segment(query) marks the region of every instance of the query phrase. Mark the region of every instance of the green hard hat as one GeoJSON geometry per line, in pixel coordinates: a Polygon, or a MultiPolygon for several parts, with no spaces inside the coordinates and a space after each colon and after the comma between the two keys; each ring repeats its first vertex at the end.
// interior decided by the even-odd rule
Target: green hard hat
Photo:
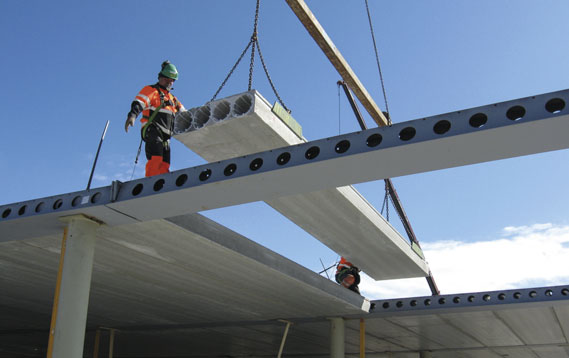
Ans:
{"type": "Polygon", "coordinates": [[[165,64],[163,64],[162,69],[159,74],[159,75],[172,79],[177,80],[178,78],[178,72],[176,68],[173,64],[169,63],[165,64]]]}

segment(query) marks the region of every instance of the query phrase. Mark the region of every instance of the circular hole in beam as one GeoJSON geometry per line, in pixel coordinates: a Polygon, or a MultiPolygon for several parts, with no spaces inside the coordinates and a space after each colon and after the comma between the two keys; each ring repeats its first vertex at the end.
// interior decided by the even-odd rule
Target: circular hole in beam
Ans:
{"type": "Polygon", "coordinates": [[[396,307],[401,308],[403,306],[403,302],[401,301],[397,301],[396,306],[396,307]]]}
{"type": "Polygon", "coordinates": [[[55,210],[59,209],[62,205],[63,204],[63,200],[62,199],[58,199],[54,202],[53,207],[54,211],[55,210]]]}
{"type": "Polygon", "coordinates": [[[537,296],[537,292],[536,291],[532,291],[529,293],[529,297],[534,298],[537,296]]]}
{"type": "Polygon", "coordinates": [[[461,300],[460,297],[454,297],[453,300],[454,303],[456,304],[460,303],[461,300]]]}
{"type": "Polygon", "coordinates": [[[513,295],[514,299],[520,299],[521,297],[521,293],[519,292],[515,292],[513,295]]]}
{"type": "Polygon", "coordinates": [[[225,176],[229,176],[236,172],[237,167],[236,164],[232,163],[228,165],[227,165],[224,170],[224,174],[225,176]]]}
{"type": "Polygon", "coordinates": [[[504,300],[506,297],[507,296],[503,293],[501,293],[498,295],[498,299],[500,300],[504,300]]]}
{"type": "Polygon", "coordinates": [[[433,130],[435,133],[440,135],[444,134],[449,131],[451,127],[451,123],[447,120],[440,120],[434,125],[433,130]]]}
{"type": "Polygon", "coordinates": [[[545,296],[551,297],[552,295],[553,297],[553,291],[550,289],[549,289],[545,291],[545,296]]]}
{"type": "Polygon", "coordinates": [[[470,117],[469,122],[470,126],[475,128],[479,128],[486,124],[488,119],[487,115],[483,113],[478,113],[470,117]]]}
{"type": "Polygon", "coordinates": [[[417,306],[418,303],[417,300],[413,300],[411,301],[410,302],[410,306],[414,307],[417,306]]]}
{"type": "Polygon", "coordinates": [[[526,112],[525,108],[521,106],[517,105],[517,106],[510,107],[506,113],[506,117],[512,121],[516,121],[523,118],[525,116],[526,112]]]}
{"type": "Polygon", "coordinates": [[[250,164],[249,168],[253,171],[255,171],[259,169],[263,164],[263,159],[261,158],[255,158],[250,164]]]}
{"type": "Polygon", "coordinates": [[[402,130],[401,130],[399,134],[399,138],[403,141],[407,141],[412,139],[416,134],[416,132],[415,128],[411,127],[407,127],[402,130]]]}
{"type": "Polygon", "coordinates": [[[491,300],[491,296],[488,294],[487,294],[482,297],[484,301],[489,301],[491,300]]]}
{"type": "Polygon", "coordinates": [[[370,147],[375,147],[379,145],[382,141],[382,137],[381,135],[376,133],[377,134],[373,134],[367,138],[366,143],[367,146],[370,147]]]}
{"type": "Polygon", "coordinates": [[[92,201],[90,202],[94,204],[96,203],[101,199],[102,195],[100,192],[96,192],[96,193],[92,195],[90,201],[92,201]]]}
{"type": "Polygon", "coordinates": [[[347,140],[342,140],[336,144],[335,149],[336,153],[341,154],[346,152],[350,147],[350,142],[347,140]]]}
{"type": "Polygon", "coordinates": [[[291,154],[287,152],[284,152],[279,155],[277,159],[277,164],[280,165],[284,165],[287,163],[288,163],[291,158],[291,154]]]}
{"type": "Polygon", "coordinates": [[[24,215],[27,209],[27,205],[24,205],[21,207],[20,208],[18,212],[18,215],[24,215]]]}
{"type": "Polygon", "coordinates": [[[432,301],[430,300],[432,299],[427,299],[424,301],[424,305],[426,306],[430,306],[432,301]]]}
{"type": "Polygon", "coordinates": [[[545,106],[546,110],[551,113],[554,114],[561,112],[564,109],[565,105],[565,101],[559,98],[555,98],[548,101],[545,106]]]}
{"type": "Polygon", "coordinates": [[[388,302],[384,302],[382,306],[384,309],[390,308],[389,307],[389,303],[388,302]]]}
{"type": "Polygon", "coordinates": [[[200,181],[203,181],[208,180],[212,173],[211,169],[205,169],[200,173],[199,178],[200,181]]]}
{"type": "Polygon", "coordinates": [[[310,148],[305,152],[305,158],[309,160],[316,158],[319,155],[320,151],[319,147],[315,146],[314,146],[310,148]]]}
{"type": "Polygon", "coordinates": [[[175,182],[176,186],[180,187],[181,186],[185,184],[188,178],[188,176],[187,174],[183,174],[179,176],[178,177],[175,182]]]}
{"type": "Polygon", "coordinates": [[[440,298],[438,301],[438,303],[442,305],[446,303],[446,299],[444,298],[440,298]]]}
{"type": "Polygon", "coordinates": [[[144,187],[142,183],[139,183],[133,188],[132,193],[133,196],[137,196],[138,195],[142,192],[143,188],[144,187]]]}
{"type": "Polygon", "coordinates": [[[153,190],[156,192],[161,190],[164,187],[165,181],[164,179],[160,179],[156,181],[153,186],[153,190]]]}
{"type": "Polygon", "coordinates": [[[71,203],[72,207],[75,207],[81,203],[82,198],[81,196],[78,196],[74,197],[71,203]]]}
{"type": "Polygon", "coordinates": [[[4,210],[2,214],[2,218],[6,218],[10,215],[11,211],[11,210],[12,209],[8,208],[4,210]]]}
{"type": "Polygon", "coordinates": [[[569,294],[569,289],[565,288],[563,290],[562,288],[561,294],[565,296],[568,296],[569,294]]]}
{"type": "Polygon", "coordinates": [[[469,296],[467,300],[469,301],[467,302],[474,302],[475,300],[475,296],[471,295],[472,296],[469,296]]]}
{"type": "Polygon", "coordinates": [[[38,213],[44,210],[44,206],[45,206],[44,202],[40,202],[36,205],[35,210],[35,212],[38,213]]]}

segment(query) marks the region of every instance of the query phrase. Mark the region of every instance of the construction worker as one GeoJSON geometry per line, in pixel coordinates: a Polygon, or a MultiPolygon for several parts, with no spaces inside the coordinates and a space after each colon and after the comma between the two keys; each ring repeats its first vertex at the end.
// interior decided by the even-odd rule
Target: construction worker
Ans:
{"type": "Polygon", "coordinates": [[[142,116],[141,121],[142,125],[141,134],[145,144],[145,151],[147,159],[145,174],[146,177],[157,175],[169,172],[170,162],[170,138],[173,133],[174,121],[174,117],[177,112],[185,110],[184,106],[179,102],[177,98],[170,93],[173,84],[178,78],[178,72],[175,66],[168,61],[164,61],[161,66],[161,70],[158,75],[158,80],[157,84],[145,86],[136,96],[131,105],[131,109],[127,116],[125,124],[125,131],[128,132],[129,127],[134,125],[137,116],[142,112],[142,116]]]}
{"type": "Polygon", "coordinates": [[[360,282],[360,278],[359,271],[361,271],[350,262],[343,257],[342,256],[338,265],[335,277],[336,282],[349,289],[359,294],[360,292],[358,286],[360,282]]]}

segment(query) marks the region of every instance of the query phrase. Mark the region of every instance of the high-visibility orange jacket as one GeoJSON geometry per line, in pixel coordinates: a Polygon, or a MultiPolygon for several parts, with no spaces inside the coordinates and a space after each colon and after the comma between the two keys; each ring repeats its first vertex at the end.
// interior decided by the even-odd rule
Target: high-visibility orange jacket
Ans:
{"type": "Polygon", "coordinates": [[[146,86],[137,94],[133,103],[133,108],[138,107],[137,110],[142,112],[141,122],[145,124],[151,116],[154,111],[160,106],[161,102],[164,101],[164,105],[158,112],[151,122],[165,134],[171,137],[173,130],[173,123],[175,114],[179,111],[183,111],[185,109],[181,102],[165,88],[157,84],[146,86]],[[140,107],[135,105],[135,103],[139,103],[140,107]],[[162,92],[162,101],[161,99],[161,94],[162,92]]]}
{"type": "Polygon", "coordinates": [[[343,269],[348,268],[352,268],[353,266],[353,264],[345,259],[344,257],[341,257],[341,259],[338,265],[337,266],[337,272],[341,271],[343,269]]]}

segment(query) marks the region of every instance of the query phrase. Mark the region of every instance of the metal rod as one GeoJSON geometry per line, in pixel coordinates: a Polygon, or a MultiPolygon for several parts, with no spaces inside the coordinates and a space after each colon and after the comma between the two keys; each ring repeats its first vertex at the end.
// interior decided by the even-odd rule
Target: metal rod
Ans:
{"type": "Polygon", "coordinates": [[[328,276],[327,270],[333,266],[331,266],[327,269],[324,265],[322,261],[322,259],[320,259],[320,260],[322,267],[324,270],[319,273],[323,273],[322,272],[326,273],[327,278],[330,279],[329,274],[328,276]]]}
{"type": "Polygon", "coordinates": [[[87,187],[87,190],[89,190],[94,172],[97,162],[101,147],[109,125],[109,120],[107,120],[106,124],[99,143],[96,155],[94,161],[92,169],[90,175],[87,187]]]}
{"type": "MultiPolygon", "coordinates": [[[[401,220],[410,241],[415,244],[420,248],[419,242],[415,235],[410,222],[407,216],[392,182],[390,178],[386,178],[384,181],[395,208],[401,220]]],[[[366,130],[368,129],[348,86],[344,81],[338,81],[338,84],[342,85],[343,88],[362,130],[366,130]]],[[[440,295],[440,292],[435,282],[431,272],[429,270],[429,274],[426,278],[428,284],[431,291],[432,295],[440,295]]]]}
{"type": "Polygon", "coordinates": [[[356,103],[355,102],[353,97],[347,85],[344,81],[338,81],[337,84],[342,86],[343,89],[350,104],[352,109],[354,112],[359,123],[361,128],[363,129],[367,129],[367,126],[356,103]]]}
{"type": "Polygon", "coordinates": [[[283,336],[277,358],[281,358],[284,347],[286,340],[289,328],[291,324],[291,322],[289,321],[283,321],[281,322],[286,322],[286,325],[285,330],[283,336]]]}
{"type": "Polygon", "coordinates": [[[60,253],[60,257],[58,273],[57,277],[53,303],[50,331],[48,342],[47,358],[53,358],[53,348],[55,332],[57,314],[60,294],[62,275],[63,268],[65,255],[66,244],[68,233],[68,227],[65,227],[64,230],[60,253]]]}

